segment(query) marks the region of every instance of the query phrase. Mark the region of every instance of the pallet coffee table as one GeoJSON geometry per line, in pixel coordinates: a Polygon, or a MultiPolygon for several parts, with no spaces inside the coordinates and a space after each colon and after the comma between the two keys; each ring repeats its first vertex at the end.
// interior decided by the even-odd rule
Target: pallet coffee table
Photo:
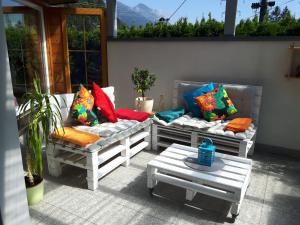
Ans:
{"type": "Polygon", "coordinates": [[[252,165],[252,161],[249,159],[239,157],[225,154],[217,153],[215,161],[212,167],[206,167],[198,165],[195,161],[197,155],[198,149],[177,144],[173,144],[154,159],[149,162],[147,166],[147,185],[152,196],[154,187],[156,186],[158,182],[163,182],[187,189],[186,190],[186,199],[190,201],[193,199],[197,192],[232,202],[231,213],[234,220],[239,213],[240,207],[244,198],[250,179],[252,165]]]}

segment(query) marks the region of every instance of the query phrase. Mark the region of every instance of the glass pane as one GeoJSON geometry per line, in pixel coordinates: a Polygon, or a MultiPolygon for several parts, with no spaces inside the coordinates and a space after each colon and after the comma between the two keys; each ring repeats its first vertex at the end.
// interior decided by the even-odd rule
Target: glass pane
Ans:
{"type": "Polygon", "coordinates": [[[24,63],[22,55],[22,52],[18,51],[9,51],[9,59],[10,63],[11,75],[13,86],[13,90],[15,97],[20,99],[25,92],[26,94],[26,81],[25,76],[26,76],[24,63]]]}
{"type": "Polygon", "coordinates": [[[85,36],[86,42],[86,49],[91,50],[98,50],[100,47],[100,17],[98,16],[85,16],[85,32],[86,38],[85,36]]]}
{"type": "Polygon", "coordinates": [[[75,84],[79,85],[80,83],[84,84],[86,83],[85,68],[85,60],[84,53],[82,52],[69,52],[70,69],[71,81],[72,85],[75,84]]]}
{"type": "Polygon", "coordinates": [[[83,50],[84,48],[84,16],[78,15],[69,15],[67,20],[67,24],[68,42],[68,48],[71,50],[83,50]]]}
{"type": "Polygon", "coordinates": [[[40,77],[42,89],[44,90],[44,77],[42,72],[41,57],[41,49],[40,32],[38,28],[38,23],[37,19],[36,14],[30,13],[23,14],[20,13],[16,14],[5,14],[5,27],[7,39],[8,52],[9,56],[11,73],[14,93],[15,97],[19,100],[21,99],[22,95],[32,87],[32,81],[35,76],[40,77]]]}
{"type": "Polygon", "coordinates": [[[87,67],[88,83],[91,84],[92,82],[96,82],[97,84],[101,85],[101,73],[100,69],[101,63],[101,54],[99,53],[87,53],[87,67]]]}
{"type": "Polygon", "coordinates": [[[6,14],[5,17],[5,26],[6,34],[8,49],[18,49],[23,48],[25,41],[25,37],[24,33],[25,33],[24,19],[23,15],[19,14],[6,14]]]}

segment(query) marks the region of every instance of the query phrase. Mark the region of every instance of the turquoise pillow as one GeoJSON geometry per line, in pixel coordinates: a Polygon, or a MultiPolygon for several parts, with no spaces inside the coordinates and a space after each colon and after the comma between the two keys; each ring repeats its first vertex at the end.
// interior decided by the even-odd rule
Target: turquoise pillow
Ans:
{"type": "Polygon", "coordinates": [[[184,115],[185,111],[184,108],[176,108],[178,109],[174,109],[166,111],[156,113],[156,115],[159,119],[163,120],[168,123],[171,122],[176,119],[184,115]]]}
{"type": "Polygon", "coordinates": [[[212,82],[207,85],[199,88],[190,92],[186,93],[183,94],[183,97],[188,107],[188,110],[196,117],[202,117],[201,109],[200,108],[196,102],[195,99],[197,97],[212,91],[215,89],[215,86],[212,82]]]}

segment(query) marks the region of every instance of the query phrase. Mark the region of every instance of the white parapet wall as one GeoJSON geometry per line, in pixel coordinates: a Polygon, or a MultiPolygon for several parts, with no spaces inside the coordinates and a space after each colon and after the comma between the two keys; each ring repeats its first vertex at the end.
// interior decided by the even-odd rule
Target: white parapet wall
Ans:
{"type": "Polygon", "coordinates": [[[131,80],[131,73],[134,67],[146,68],[157,75],[157,83],[147,95],[155,98],[155,106],[158,106],[160,95],[164,95],[164,101],[166,108],[171,107],[171,102],[174,80],[210,81],[242,84],[263,85],[263,95],[258,136],[258,142],[263,144],[300,150],[300,143],[299,139],[300,125],[299,119],[300,111],[299,101],[300,91],[300,78],[288,79],[284,76],[289,72],[290,61],[289,46],[296,41],[278,40],[272,41],[265,40],[229,41],[148,41],[108,41],[108,60],[109,84],[115,86],[116,96],[120,96],[116,100],[116,106],[133,107],[135,94],[131,80]]]}

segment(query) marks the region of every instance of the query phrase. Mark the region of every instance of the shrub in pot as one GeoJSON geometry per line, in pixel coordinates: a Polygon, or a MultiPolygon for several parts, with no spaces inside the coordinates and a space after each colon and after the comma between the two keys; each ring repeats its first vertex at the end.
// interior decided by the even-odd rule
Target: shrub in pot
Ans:
{"type": "Polygon", "coordinates": [[[139,70],[138,68],[134,68],[134,72],[132,74],[132,80],[134,85],[137,92],[137,93],[141,94],[141,97],[137,97],[135,101],[135,105],[137,110],[139,111],[146,112],[152,112],[153,108],[154,101],[152,98],[146,97],[145,96],[145,92],[150,89],[154,85],[156,78],[156,76],[148,71],[149,70],[139,70]]]}
{"type": "Polygon", "coordinates": [[[48,146],[50,130],[57,131],[59,127],[57,126],[62,124],[62,117],[59,108],[59,104],[55,96],[47,93],[42,93],[39,79],[33,79],[33,89],[23,96],[23,102],[20,108],[20,114],[28,113],[28,125],[25,132],[26,154],[26,162],[27,172],[25,176],[28,204],[32,205],[37,203],[43,199],[44,187],[44,183],[42,173],[43,173],[42,146],[43,142],[48,146]]]}

